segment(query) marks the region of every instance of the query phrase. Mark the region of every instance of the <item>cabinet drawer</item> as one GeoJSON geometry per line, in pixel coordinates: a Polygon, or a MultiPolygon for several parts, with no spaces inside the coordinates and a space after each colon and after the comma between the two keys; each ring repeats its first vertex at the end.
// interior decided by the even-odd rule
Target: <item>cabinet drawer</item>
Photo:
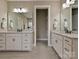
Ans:
{"type": "Polygon", "coordinates": [[[68,38],[65,37],[64,40],[65,44],[72,45],[72,39],[68,38]]]}
{"type": "Polygon", "coordinates": [[[30,39],[23,39],[23,43],[31,43],[33,41],[30,39]]]}
{"type": "Polygon", "coordinates": [[[69,56],[70,55],[64,54],[64,58],[62,59],[70,59],[69,56]]]}
{"type": "Polygon", "coordinates": [[[2,37],[5,38],[5,34],[1,33],[0,36],[1,39],[2,37]]]}
{"type": "Polygon", "coordinates": [[[32,46],[28,44],[24,44],[23,46],[23,50],[32,50],[32,46]]]}
{"type": "Polygon", "coordinates": [[[5,44],[0,44],[0,50],[5,50],[5,44]]]}
{"type": "Polygon", "coordinates": [[[5,38],[0,38],[0,44],[5,43],[5,38]]]}
{"type": "Polygon", "coordinates": [[[15,37],[20,36],[21,38],[21,34],[6,34],[6,37],[15,37]]]}
{"type": "Polygon", "coordinates": [[[23,37],[32,37],[32,34],[23,34],[23,37]]]}
{"type": "Polygon", "coordinates": [[[64,49],[64,53],[65,52],[70,55],[72,51],[72,47],[68,45],[65,45],[64,49]]]}

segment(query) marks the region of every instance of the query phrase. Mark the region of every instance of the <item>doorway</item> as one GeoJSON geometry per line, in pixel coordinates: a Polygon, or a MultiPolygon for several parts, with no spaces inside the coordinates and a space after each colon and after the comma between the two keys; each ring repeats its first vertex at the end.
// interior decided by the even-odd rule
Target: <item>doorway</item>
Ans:
{"type": "Polygon", "coordinates": [[[41,41],[45,43],[45,44],[49,43],[47,42],[48,38],[48,9],[36,9],[36,30],[37,28],[36,32],[37,36],[36,34],[36,40],[37,42],[41,41]]]}
{"type": "Polygon", "coordinates": [[[42,40],[40,41],[47,40],[47,42],[48,44],[46,45],[51,46],[50,43],[50,6],[48,5],[38,5],[40,6],[35,6],[34,9],[34,46],[36,46],[37,40],[42,40]]]}
{"type": "Polygon", "coordinates": [[[78,8],[72,8],[72,31],[77,32],[78,32],[78,8]]]}

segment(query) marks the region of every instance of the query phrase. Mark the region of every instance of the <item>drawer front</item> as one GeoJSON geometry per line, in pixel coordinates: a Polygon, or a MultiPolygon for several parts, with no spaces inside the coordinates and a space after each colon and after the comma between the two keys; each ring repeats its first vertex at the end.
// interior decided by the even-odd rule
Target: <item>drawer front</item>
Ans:
{"type": "Polygon", "coordinates": [[[5,38],[0,38],[0,44],[5,44],[5,38]]]}
{"type": "Polygon", "coordinates": [[[24,39],[23,38],[23,42],[24,44],[28,44],[32,43],[32,39],[28,38],[24,39]]]}
{"type": "Polygon", "coordinates": [[[23,37],[28,37],[28,38],[33,36],[31,35],[33,34],[23,34],[23,37]]]}
{"type": "Polygon", "coordinates": [[[69,56],[70,55],[64,54],[64,58],[62,59],[70,59],[69,56]]]}
{"type": "Polygon", "coordinates": [[[72,51],[72,47],[68,45],[65,45],[64,50],[64,52],[70,55],[72,51]]]}
{"type": "Polygon", "coordinates": [[[17,36],[21,37],[21,34],[6,34],[6,37],[17,37],[17,36]]]}
{"type": "Polygon", "coordinates": [[[23,46],[23,50],[32,50],[32,46],[29,44],[24,44],[23,46]]]}
{"type": "Polygon", "coordinates": [[[55,42],[56,42],[56,47],[55,45],[56,49],[56,50],[60,57],[62,58],[62,38],[63,40],[62,36],[57,35],[55,42]]]}
{"type": "Polygon", "coordinates": [[[0,50],[5,50],[5,44],[0,44],[0,50]]]}
{"type": "Polygon", "coordinates": [[[0,39],[1,37],[5,38],[5,34],[1,33],[0,35],[0,39]]]}
{"type": "Polygon", "coordinates": [[[72,39],[68,38],[65,37],[64,40],[65,44],[72,45],[72,39]]]}

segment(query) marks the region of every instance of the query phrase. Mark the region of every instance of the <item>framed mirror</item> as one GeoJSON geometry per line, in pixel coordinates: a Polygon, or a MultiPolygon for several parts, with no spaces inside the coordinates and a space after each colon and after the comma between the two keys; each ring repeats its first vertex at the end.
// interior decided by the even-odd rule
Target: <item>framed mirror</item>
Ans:
{"type": "MultiPolygon", "coordinates": [[[[73,27],[74,25],[73,24],[74,22],[77,22],[77,21],[75,21],[75,20],[73,21],[74,18],[73,18],[73,8],[78,8],[78,0],[75,0],[75,3],[66,8],[64,8],[63,7],[61,8],[61,31],[63,31],[64,32],[66,30],[64,29],[65,24],[64,23],[66,22],[64,21],[66,19],[67,20],[67,27],[69,31],[73,31],[73,27]]],[[[78,24],[77,23],[75,24],[76,25],[76,28],[78,24]],[[77,25],[76,24],[77,24],[77,25]]],[[[62,5],[63,5],[63,2],[62,2],[62,5]]],[[[77,19],[77,20],[79,20],[77,19]]],[[[78,18],[78,17],[77,17],[78,18]]]]}
{"type": "MultiPolygon", "coordinates": [[[[16,10],[14,9],[14,11],[8,11],[8,31],[25,31],[28,30],[29,27],[29,30],[31,29],[32,30],[32,13],[31,12],[26,12],[25,11],[23,12],[21,10],[19,11],[17,9],[16,10]]],[[[20,8],[21,9],[21,8],[20,8]]]]}

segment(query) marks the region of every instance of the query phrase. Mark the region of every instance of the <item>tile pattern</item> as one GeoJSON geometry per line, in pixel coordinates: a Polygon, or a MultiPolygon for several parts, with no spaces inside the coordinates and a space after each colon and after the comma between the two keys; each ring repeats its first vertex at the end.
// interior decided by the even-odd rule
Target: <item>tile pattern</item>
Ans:
{"type": "Polygon", "coordinates": [[[33,51],[29,52],[0,52],[0,59],[60,59],[55,52],[53,48],[47,46],[46,42],[37,42],[37,45],[34,49],[33,47],[33,51]]]}

